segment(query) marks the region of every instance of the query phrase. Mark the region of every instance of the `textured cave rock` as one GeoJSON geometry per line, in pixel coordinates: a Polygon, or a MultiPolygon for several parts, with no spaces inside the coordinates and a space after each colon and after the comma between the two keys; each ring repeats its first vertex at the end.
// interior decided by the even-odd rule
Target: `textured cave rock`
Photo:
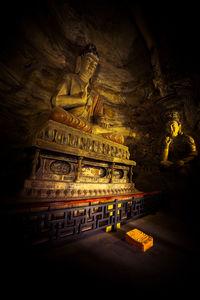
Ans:
{"type": "MultiPolygon", "coordinates": [[[[100,58],[100,64],[92,82],[92,87],[103,98],[105,114],[110,117],[133,129],[135,133],[135,138],[127,138],[125,142],[130,147],[131,157],[138,163],[136,170],[139,187],[153,189],[163,184],[159,181],[160,175],[159,166],[159,144],[164,128],[163,113],[171,107],[178,108],[181,112],[185,128],[189,132],[198,140],[199,136],[200,109],[199,104],[199,71],[197,67],[198,61],[193,56],[189,44],[192,44],[195,33],[188,39],[189,31],[197,25],[194,21],[190,26],[178,22],[176,13],[179,10],[174,7],[171,22],[166,22],[170,18],[171,6],[166,6],[164,13],[161,7],[141,4],[144,15],[157,42],[161,67],[172,95],[162,99],[153,83],[153,72],[150,51],[144,37],[131,12],[134,8],[130,1],[121,2],[107,1],[87,1],[83,4],[79,1],[61,1],[45,1],[39,4],[32,1],[27,4],[15,4],[11,13],[8,5],[2,10],[1,27],[3,39],[3,45],[1,49],[0,95],[1,99],[0,123],[2,144],[1,149],[1,155],[4,159],[2,178],[6,181],[15,178],[16,189],[22,183],[26,173],[26,167],[28,154],[27,150],[31,145],[33,138],[46,121],[51,109],[51,98],[57,91],[59,83],[68,72],[73,72],[77,56],[85,45],[91,42],[95,44],[98,50],[100,58]],[[177,20],[179,27],[173,27],[177,20]],[[174,32],[174,28],[184,30],[174,32]],[[149,181],[153,174],[155,180],[149,181]],[[179,39],[176,45],[177,35],[179,39]]],[[[196,48],[194,55],[198,52],[196,48]]]]}

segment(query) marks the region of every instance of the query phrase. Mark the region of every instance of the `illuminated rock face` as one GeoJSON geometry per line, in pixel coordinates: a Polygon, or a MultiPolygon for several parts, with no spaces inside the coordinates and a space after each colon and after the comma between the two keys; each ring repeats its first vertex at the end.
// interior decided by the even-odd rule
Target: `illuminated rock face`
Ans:
{"type": "MultiPolygon", "coordinates": [[[[159,90],[155,86],[152,62],[152,53],[148,46],[141,30],[131,13],[130,7],[123,3],[109,1],[104,5],[89,1],[84,6],[78,1],[62,1],[48,1],[44,4],[30,4],[26,7],[15,8],[6,22],[2,22],[2,31],[9,23],[10,27],[8,34],[4,34],[5,39],[1,51],[0,91],[1,99],[1,114],[0,121],[2,142],[1,154],[5,159],[4,172],[2,176],[6,180],[12,176],[19,178],[23,177],[26,171],[26,153],[23,149],[32,145],[32,140],[48,119],[52,107],[51,100],[59,90],[61,82],[67,74],[74,72],[77,56],[88,43],[92,43],[96,45],[99,55],[99,64],[90,84],[92,89],[102,98],[104,110],[104,123],[108,122],[110,126],[118,127],[119,133],[123,135],[120,128],[131,128],[133,136],[125,138],[124,144],[129,146],[131,158],[137,162],[136,171],[138,175],[136,179],[143,186],[153,186],[149,178],[160,178],[160,172],[158,167],[160,151],[159,141],[162,136],[164,124],[161,115],[169,106],[173,105],[181,111],[186,129],[192,129],[194,138],[199,134],[199,105],[197,99],[200,93],[198,87],[198,75],[193,76],[193,80],[172,72],[169,77],[170,59],[168,59],[169,51],[159,53],[161,61],[161,68],[167,83],[171,77],[176,82],[176,86],[186,87],[171,100],[160,100],[159,90]]],[[[159,16],[153,9],[148,13],[149,19],[159,16]]],[[[160,41],[160,48],[163,52],[167,41],[160,41]]],[[[154,23],[151,27],[157,33],[158,29],[154,23]]],[[[160,181],[152,180],[154,184],[160,181]]]]}

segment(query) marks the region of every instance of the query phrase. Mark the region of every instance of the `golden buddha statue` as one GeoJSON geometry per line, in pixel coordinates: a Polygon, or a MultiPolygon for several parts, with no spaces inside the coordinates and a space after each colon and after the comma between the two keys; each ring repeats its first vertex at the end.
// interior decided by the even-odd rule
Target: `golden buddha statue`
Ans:
{"type": "MultiPolygon", "coordinates": [[[[108,139],[121,144],[124,144],[124,137],[118,133],[118,129],[109,128],[104,122],[103,113],[103,102],[99,95],[92,90],[88,92],[90,81],[94,73],[99,62],[99,57],[95,45],[89,44],[77,59],[76,64],[75,73],[67,74],[64,81],[61,85],[58,93],[52,100],[53,109],[52,110],[49,118],[52,120],[83,131],[95,134],[100,135],[104,138],[108,139]]],[[[127,127],[123,129],[127,131],[127,127]]]]}
{"type": "Polygon", "coordinates": [[[179,115],[177,112],[172,112],[169,117],[170,117],[169,121],[167,123],[167,133],[163,141],[162,147],[161,158],[161,165],[165,167],[166,168],[176,167],[180,167],[186,165],[196,157],[198,153],[196,147],[195,141],[192,137],[188,135],[183,133],[179,115]]]}
{"type": "Polygon", "coordinates": [[[88,89],[89,83],[96,69],[99,59],[96,47],[90,44],[88,45],[77,59],[76,64],[75,73],[68,73],[64,81],[61,85],[58,94],[52,100],[53,109],[50,115],[50,119],[69,126],[89,132],[91,132],[91,127],[89,123],[90,119],[94,112],[96,106],[98,106],[100,111],[102,108],[101,101],[97,95],[88,95],[88,89]]]}

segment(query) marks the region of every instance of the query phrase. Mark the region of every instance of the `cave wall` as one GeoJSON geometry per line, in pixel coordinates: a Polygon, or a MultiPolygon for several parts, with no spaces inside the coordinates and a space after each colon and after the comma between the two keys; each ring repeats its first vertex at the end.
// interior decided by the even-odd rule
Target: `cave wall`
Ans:
{"type": "MultiPolygon", "coordinates": [[[[131,1],[120,2],[108,1],[85,1],[83,6],[81,1],[61,1],[44,1],[39,4],[31,1],[27,4],[15,4],[11,13],[8,5],[2,9],[1,27],[3,42],[0,58],[1,69],[0,76],[0,92],[1,102],[0,121],[2,145],[1,149],[2,165],[1,180],[4,184],[6,195],[17,191],[22,185],[27,173],[27,163],[30,154],[28,150],[37,132],[47,120],[51,109],[51,97],[56,94],[60,82],[67,72],[74,72],[75,62],[77,57],[85,45],[89,43],[94,43],[99,51],[100,63],[92,82],[92,88],[102,97],[104,104],[104,113],[109,117],[120,121],[122,125],[130,127],[135,133],[134,137],[125,139],[125,144],[130,147],[131,156],[137,163],[135,170],[135,178],[137,187],[144,190],[152,190],[165,188],[165,180],[159,169],[160,145],[160,139],[164,131],[164,121],[163,116],[166,110],[173,108],[180,110],[185,130],[194,136],[198,146],[200,125],[199,86],[199,76],[198,61],[188,54],[188,44],[191,40],[187,41],[188,33],[184,39],[187,45],[186,50],[182,43],[183,35],[176,44],[173,24],[178,23],[178,10],[174,7],[166,7],[165,13],[161,15],[162,7],[140,4],[149,28],[149,34],[153,36],[158,50],[160,67],[163,73],[168,93],[165,97],[161,97],[159,90],[155,87],[153,80],[152,53],[142,32],[138,25],[132,12],[137,6],[132,6],[131,1]],[[167,22],[172,9],[173,17],[168,27],[167,22]],[[184,49],[181,56],[179,49],[184,49]]],[[[181,26],[181,22],[179,29],[194,30],[195,24],[181,26]]]]}

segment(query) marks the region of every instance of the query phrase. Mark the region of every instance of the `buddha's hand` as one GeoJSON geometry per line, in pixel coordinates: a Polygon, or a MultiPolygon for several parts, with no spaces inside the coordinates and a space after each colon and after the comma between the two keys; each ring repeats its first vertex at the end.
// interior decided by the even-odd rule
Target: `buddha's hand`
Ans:
{"type": "Polygon", "coordinates": [[[88,95],[87,100],[87,106],[92,106],[93,100],[90,95],[89,97],[88,95]]]}
{"type": "Polygon", "coordinates": [[[97,121],[98,125],[104,128],[109,128],[110,126],[109,122],[107,122],[109,121],[104,118],[99,117],[97,121]]]}
{"type": "Polygon", "coordinates": [[[84,88],[82,95],[82,98],[86,104],[87,101],[87,94],[88,96],[87,89],[89,84],[88,82],[84,88]]]}
{"type": "Polygon", "coordinates": [[[171,143],[172,140],[168,135],[165,139],[165,144],[168,145],[171,143]]]}

